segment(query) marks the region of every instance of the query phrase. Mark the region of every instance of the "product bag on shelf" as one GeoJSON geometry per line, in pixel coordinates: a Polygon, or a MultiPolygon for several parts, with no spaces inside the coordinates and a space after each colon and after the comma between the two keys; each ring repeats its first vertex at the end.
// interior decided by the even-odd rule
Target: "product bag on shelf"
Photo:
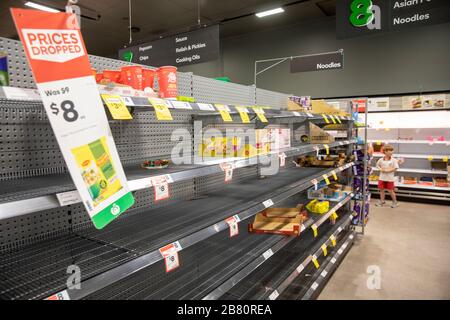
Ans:
{"type": "MultiPolygon", "coordinates": [[[[362,191],[363,181],[363,177],[355,177],[353,180],[353,187],[355,191],[356,192],[360,192],[362,191]]],[[[368,190],[369,183],[369,179],[367,177],[366,182],[366,190],[368,190]]]]}
{"type": "Polygon", "coordinates": [[[314,199],[307,204],[306,207],[309,211],[313,213],[324,214],[328,212],[330,207],[330,205],[329,201],[322,201],[315,199],[314,199]]]}
{"type": "MultiPolygon", "coordinates": [[[[363,161],[364,159],[364,151],[360,149],[358,149],[353,151],[353,154],[355,158],[355,160],[359,161],[363,161]]],[[[371,156],[368,152],[367,156],[367,160],[370,161],[372,157],[371,156]]]]}
{"type": "MultiPolygon", "coordinates": [[[[364,168],[363,164],[357,164],[353,166],[353,171],[355,176],[363,176],[364,174],[364,168]]],[[[373,169],[368,166],[367,169],[367,176],[369,176],[371,174],[372,170],[373,169]]]]}

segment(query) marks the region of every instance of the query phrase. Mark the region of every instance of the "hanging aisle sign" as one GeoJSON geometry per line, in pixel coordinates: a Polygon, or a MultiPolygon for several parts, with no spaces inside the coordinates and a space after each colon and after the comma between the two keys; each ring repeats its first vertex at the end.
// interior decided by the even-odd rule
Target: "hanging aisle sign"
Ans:
{"type": "Polygon", "coordinates": [[[341,0],[336,2],[336,34],[338,39],[344,39],[359,36],[363,36],[395,31],[450,22],[450,1],[446,0],[341,0]]]}
{"type": "Polygon", "coordinates": [[[24,9],[11,9],[15,24],[22,42],[49,120],[71,176],[83,202],[96,228],[101,229],[134,204],[134,198],[128,187],[127,182],[111,132],[103,105],[91,68],[75,14],[48,12],[24,9]]]}
{"type": "Polygon", "coordinates": [[[290,60],[290,73],[302,72],[317,71],[322,71],[340,69],[344,69],[344,53],[342,48],[340,51],[329,53],[324,53],[308,55],[304,56],[294,57],[290,60]]]}

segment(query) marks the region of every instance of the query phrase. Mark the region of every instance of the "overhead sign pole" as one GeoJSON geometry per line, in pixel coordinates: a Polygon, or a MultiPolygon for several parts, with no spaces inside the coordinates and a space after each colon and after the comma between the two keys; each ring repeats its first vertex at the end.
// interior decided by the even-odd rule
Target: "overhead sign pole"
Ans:
{"type": "Polygon", "coordinates": [[[298,60],[302,61],[306,59],[311,60],[312,63],[316,63],[316,69],[310,66],[306,66],[307,69],[299,71],[295,71],[293,72],[311,71],[315,71],[335,69],[343,69],[343,55],[344,49],[340,49],[336,51],[322,53],[302,55],[292,56],[277,58],[261,60],[256,60],[254,66],[254,84],[256,88],[257,76],[263,73],[284,62],[290,60],[291,62],[291,71],[292,67],[293,61],[298,60]],[[328,66],[327,60],[322,62],[320,57],[331,56],[334,55],[342,55],[342,63],[338,66],[333,66],[329,68],[321,68],[320,65],[328,66]],[[275,62],[262,70],[258,71],[258,63],[265,63],[268,62],[275,62]],[[309,59],[311,58],[318,58],[316,59],[309,59]]]}
{"type": "Polygon", "coordinates": [[[96,228],[101,229],[134,204],[134,198],[130,191],[110,129],[107,118],[91,68],[76,16],[72,13],[51,13],[37,10],[19,9],[10,9],[21,40],[47,115],[71,176],[86,209],[96,228]]]}

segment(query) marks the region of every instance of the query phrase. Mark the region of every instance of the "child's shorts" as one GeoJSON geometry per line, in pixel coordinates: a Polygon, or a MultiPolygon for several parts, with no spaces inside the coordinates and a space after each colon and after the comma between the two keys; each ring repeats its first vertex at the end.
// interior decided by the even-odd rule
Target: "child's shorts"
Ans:
{"type": "Polygon", "coordinates": [[[378,187],[379,189],[383,189],[394,190],[394,186],[395,186],[393,181],[383,181],[379,180],[378,183],[378,187]]]}

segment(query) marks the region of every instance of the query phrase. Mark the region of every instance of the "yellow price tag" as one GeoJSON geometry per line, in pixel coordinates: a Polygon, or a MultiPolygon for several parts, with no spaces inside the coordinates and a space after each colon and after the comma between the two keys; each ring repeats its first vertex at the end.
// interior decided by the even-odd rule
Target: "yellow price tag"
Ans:
{"type": "Polygon", "coordinates": [[[311,227],[311,228],[313,231],[314,237],[317,237],[318,234],[317,227],[314,223],[311,227]]]}
{"type": "Polygon", "coordinates": [[[260,107],[254,107],[254,110],[257,116],[261,122],[268,122],[267,118],[265,116],[264,110],[260,107]]]}
{"type": "Polygon", "coordinates": [[[233,121],[231,116],[229,112],[227,107],[225,105],[219,104],[215,104],[215,106],[219,112],[224,122],[231,122],[233,121]]]}
{"type": "Polygon", "coordinates": [[[325,114],[322,114],[322,116],[327,124],[331,123],[330,122],[325,114]]]}
{"type": "Polygon", "coordinates": [[[333,124],[336,124],[336,121],[334,117],[332,116],[334,115],[329,115],[330,119],[332,120],[333,124]]]}
{"type": "Polygon", "coordinates": [[[333,171],[331,171],[332,177],[333,175],[334,180],[338,180],[338,178],[336,173],[333,169],[333,171]]]}
{"type": "Polygon", "coordinates": [[[381,145],[381,141],[376,141],[376,145],[381,145]]]}
{"type": "Polygon", "coordinates": [[[166,103],[163,99],[153,98],[149,98],[149,100],[152,106],[153,106],[158,120],[162,120],[171,121],[173,120],[171,113],[166,103]]]}
{"type": "Polygon", "coordinates": [[[311,256],[312,261],[314,265],[316,268],[317,269],[319,269],[320,266],[317,260],[314,256],[311,256]]]}
{"type": "Polygon", "coordinates": [[[333,212],[333,214],[331,216],[332,219],[335,220],[339,217],[338,216],[336,212],[333,212]]]}
{"type": "Polygon", "coordinates": [[[336,245],[336,239],[333,234],[332,236],[331,234],[330,239],[330,240],[334,248],[336,245]]]}
{"type": "Polygon", "coordinates": [[[335,116],[336,119],[339,124],[343,123],[342,122],[339,116],[335,116]]]}
{"type": "Polygon", "coordinates": [[[126,120],[133,119],[126,106],[125,103],[119,95],[115,95],[101,94],[101,96],[108,108],[110,112],[113,119],[120,120],[126,120]]]}
{"type": "Polygon", "coordinates": [[[323,177],[327,185],[331,184],[330,183],[330,182],[327,175],[325,174],[321,177],[323,177]]]}
{"type": "Polygon", "coordinates": [[[323,252],[324,256],[327,256],[328,251],[327,253],[327,247],[325,243],[321,246],[321,248],[323,252]]]}
{"type": "Polygon", "coordinates": [[[431,161],[433,160],[433,156],[428,156],[428,160],[431,161]]]}
{"type": "Polygon", "coordinates": [[[244,123],[250,123],[250,120],[248,115],[248,111],[245,107],[237,106],[236,107],[236,108],[240,115],[243,124],[244,123]]]}
{"type": "Polygon", "coordinates": [[[323,145],[326,150],[326,154],[329,155],[329,146],[326,144],[323,145]]]}
{"type": "Polygon", "coordinates": [[[448,157],[446,156],[444,157],[443,157],[442,161],[444,162],[448,162],[448,157]]]}

